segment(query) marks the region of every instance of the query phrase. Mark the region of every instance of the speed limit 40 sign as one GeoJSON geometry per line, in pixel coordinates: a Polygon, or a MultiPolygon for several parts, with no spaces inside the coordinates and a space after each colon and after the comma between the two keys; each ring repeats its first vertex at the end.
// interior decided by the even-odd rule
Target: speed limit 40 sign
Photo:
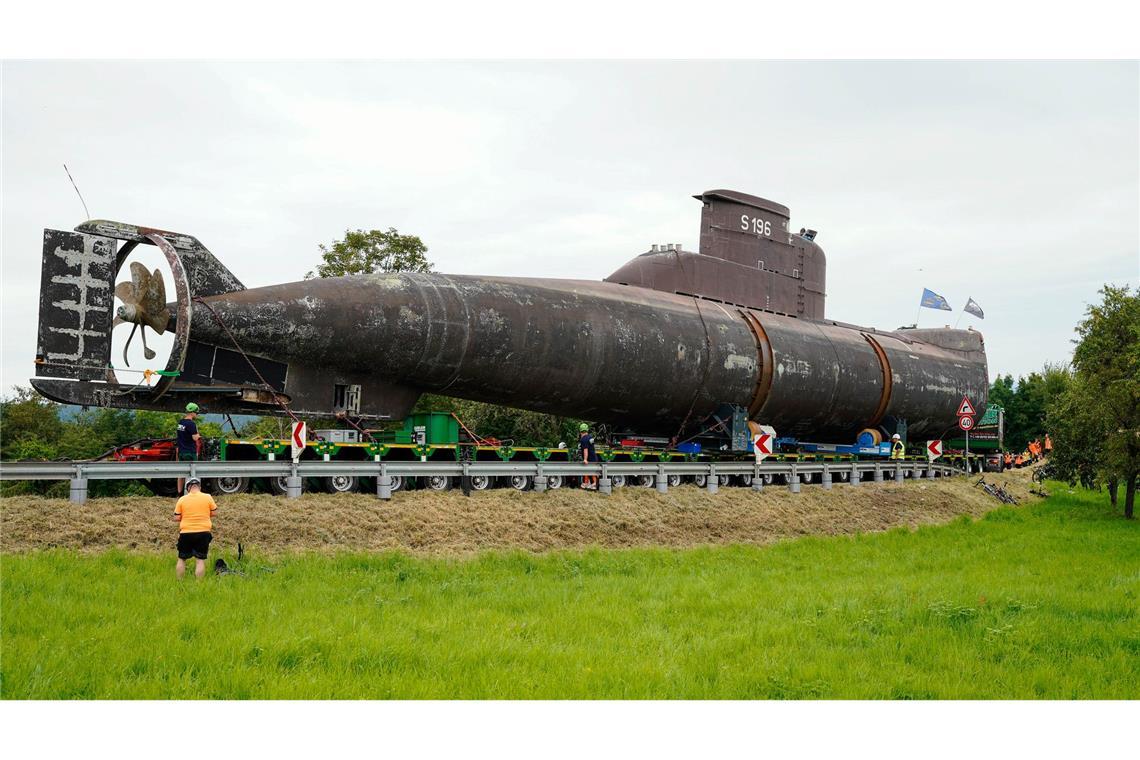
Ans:
{"type": "Polygon", "coordinates": [[[974,418],[970,416],[960,416],[958,423],[960,429],[967,432],[973,429],[974,425],[974,418]]]}

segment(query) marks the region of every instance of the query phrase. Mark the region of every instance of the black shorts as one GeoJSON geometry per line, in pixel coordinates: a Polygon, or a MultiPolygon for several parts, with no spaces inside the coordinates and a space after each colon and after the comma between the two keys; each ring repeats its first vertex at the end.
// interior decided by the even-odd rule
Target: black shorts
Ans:
{"type": "Polygon", "coordinates": [[[180,451],[178,457],[180,461],[198,461],[198,456],[196,452],[184,452],[180,451]]]}
{"type": "Polygon", "coordinates": [[[178,558],[184,560],[193,557],[197,559],[205,560],[212,540],[212,532],[201,532],[181,533],[177,542],[178,558]]]}

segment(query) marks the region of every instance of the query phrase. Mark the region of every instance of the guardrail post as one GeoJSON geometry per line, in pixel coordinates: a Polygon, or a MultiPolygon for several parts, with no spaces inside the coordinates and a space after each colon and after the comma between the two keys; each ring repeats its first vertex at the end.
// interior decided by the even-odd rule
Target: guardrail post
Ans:
{"type": "Polygon", "coordinates": [[[791,466],[791,472],[788,476],[788,488],[791,493],[800,493],[801,487],[797,464],[794,461],[791,466]]]}
{"type": "Polygon", "coordinates": [[[541,460],[536,465],[536,474],[533,480],[533,490],[538,493],[542,493],[546,491],[548,482],[547,477],[544,475],[541,460]]]}
{"type": "Polygon", "coordinates": [[[860,485],[862,472],[858,468],[857,462],[851,462],[851,471],[849,477],[849,483],[854,486],[860,485]]]}
{"type": "Polygon", "coordinates": [[[612,481],[608,473],[607,465],[604,463],[601,464],[601,475],[598,481],[598,492],[603,494],[610,495],[612,492],[612,481]]]}
{"type": "Polygon", "coordinates": [[[829,466],[826,462],[823,466],[823,470],[821,479],[821,483],[824,490],[830,490],[832,487],[832,478],[829,466]]]}
{"type": "Polygon", "coordinates": [[[390,500],[392,495],[391,482],[391,476],[387,475],[386,464],[380,464],[380,474],[377,479],[377,498],[384,500],[390,500]]]}
{"type": "Polygon", "coordinates": [[[300,497],[302,488],[301,479],[297,473],[296,461],[291,468],[290,475],[286,477],[286,496],[290,499],[295,499],[300,497]]]}
{"type": "Polygon", "coordinates": [[[758,463],[754,467],[752,485],[752,489],[757,492],[763,491],[763,478],[760,473],[758,463]]]}
{"type": "Polygon", "coordinates": [[[87,500],[88,480],[83,475],[81,468],[75,467],[75,476],[70,481],[70,502],[76,504],[85,504],[87,500]]]}
{"type": "Polygon", "coordinates": [[[883,483],[883,476],[880,462],[875,462],[874,466],[873,481],[875,483],[883,483]]]}
{"type": "Polygon", "coordinates": [[[719,479],[716,473],[716,469],[714,464],[710,464],[706,484],[706,490],[708,494],[716,494],[719,489],[719,479]]]}
{"type": "Polygon", "coordinates": [[[904,472],[902,466],[902,462],[896,459],[894,480],[900,484],[904,479],[904,472]]]}
{"type": "Polygon", "coordinates": [[[668,478],[665,472],[664,464],[659,463],[658,465],[656,479],[656,489],[659,494],[666,494],[668,491],[668,478]]]}

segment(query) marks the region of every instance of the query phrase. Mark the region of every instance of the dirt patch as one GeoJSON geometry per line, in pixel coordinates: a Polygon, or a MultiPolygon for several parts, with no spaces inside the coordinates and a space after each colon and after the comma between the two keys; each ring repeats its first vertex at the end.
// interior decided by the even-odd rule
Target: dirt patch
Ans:
{"type": "MultiPolygon", "coordinates": [[[[424,555],[465,555],[488,549],[520,549],[536,552],[565,548],[658,546],[677,547],[716,544],[765,544],[787,537],[868,532],[946,522],[962,514],[977,516],[1002,505],[973,485],[975,477],[836,487],[829,492],[817,486],[804,486],[801,494],[792,494],[784,487],[770,486],[758,494],[746,488],[723,488],[715,496],[690,485],[672,489],[665,496],[644,488],[620,488],[610,497],[569,488],[540,494],[501,489],[464,496],[459,492],[406,491],[386,503],[368,495],[307,494],[296,501],[258,494],[220,498],[214,545],[229,551],[239,540],[260,553],[397,549],[424,555]]],[[[172,499],[144,498],[93,499],[81,508],[59,499],[12,497],[0,500],[0,552],[21,552],[52,548],[98,551],[110,548],[170,552],[176,538],[172,499]]],[[[1023,502],[1032,500],[1028,470],[986,476],[987,480],[1003,484],[1023,502]]]]}

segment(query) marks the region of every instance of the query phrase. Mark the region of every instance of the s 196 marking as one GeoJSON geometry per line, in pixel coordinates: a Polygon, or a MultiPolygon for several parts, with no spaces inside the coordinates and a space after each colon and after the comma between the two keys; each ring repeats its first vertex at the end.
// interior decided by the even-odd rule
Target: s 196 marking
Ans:
{"type": "Polygon", "coordinates": [[[771,236],[771,225],[770,221],[758,218],[750,217],[746,214],[741,214],[741,230],[751,232],[758,235],[771,236]]]}

